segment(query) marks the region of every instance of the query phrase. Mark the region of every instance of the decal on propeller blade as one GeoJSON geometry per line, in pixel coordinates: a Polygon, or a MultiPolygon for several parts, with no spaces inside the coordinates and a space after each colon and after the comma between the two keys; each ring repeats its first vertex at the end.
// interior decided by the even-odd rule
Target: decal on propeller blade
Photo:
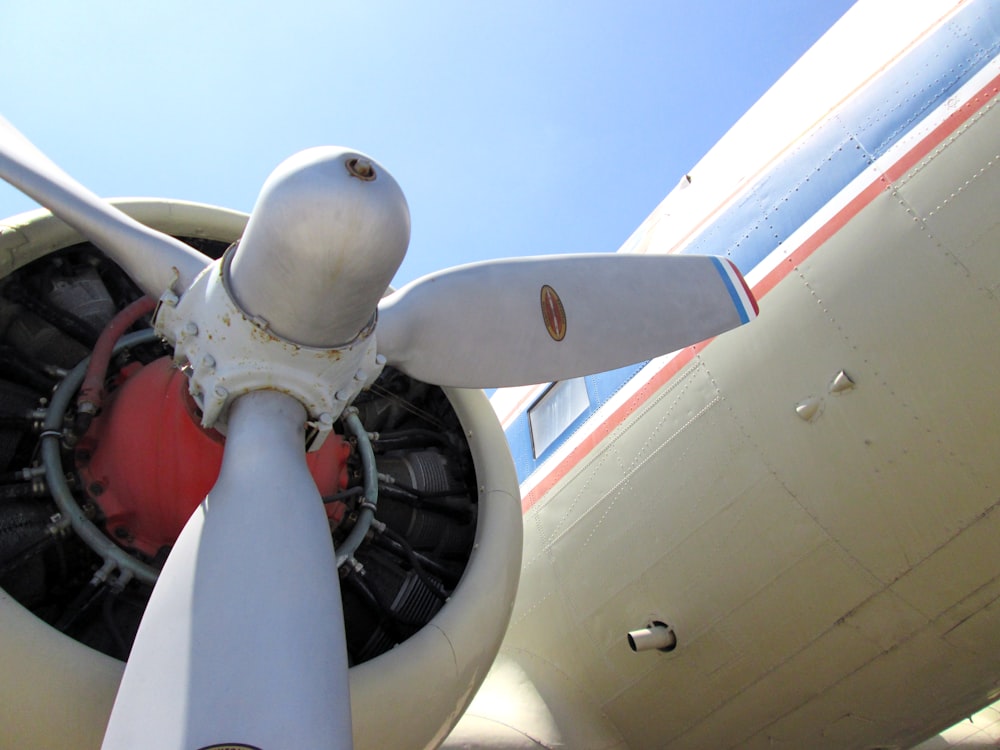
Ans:
{"type": "Polygon", "coordinates": [[[562,341],[566,334],[567,328],[567,318],[562,301],[554,289],[548,285],[543,285],[540,294],[540,302],[546,329],[553,340],[562,341]]]}

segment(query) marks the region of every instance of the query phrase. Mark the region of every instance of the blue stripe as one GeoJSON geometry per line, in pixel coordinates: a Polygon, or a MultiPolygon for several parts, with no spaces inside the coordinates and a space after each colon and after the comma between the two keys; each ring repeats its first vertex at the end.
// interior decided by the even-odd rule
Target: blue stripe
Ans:
{"type": "Polygon", "coordinates": [[[609,399],[647,363],[642,362],[612,371],[585,377],[590,407],[567,428],[562,435],[536,459],[534,455],[527,409],[522,412],[505,431],[519,479],[521,482],[547,459],[581,427],[599,407],[609,399]]]}
{"type": "Polygon", "coordinates": [[[967,5],[915,50],[903,58],[875,82],[858,93],[832,117],[779,160],[743,196],[681,251],[686,254],[727,255],[745,275],[853,180],[885,154],[920,121],[944,102],[1000,52],[1000,2],[984,0],[967,5]]]}
{"type": "Polygon", "coordinates": [[[742,299],[730,276],[729,270],[721,260],[714,256],[712,259],[723,281],[740,318],[741,323],[747,323],[750,319],[742,299]]]}

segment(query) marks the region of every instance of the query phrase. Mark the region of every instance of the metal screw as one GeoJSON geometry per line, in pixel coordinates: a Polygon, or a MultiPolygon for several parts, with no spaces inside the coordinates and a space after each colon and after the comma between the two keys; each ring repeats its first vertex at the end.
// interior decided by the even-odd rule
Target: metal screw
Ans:
{"type": "Polygon", "coordinates": [[[356,177],[364,181],[372,181],[376,179],[376,174],[372,163],[366,159],[355,157],[347,160],[346,165],[348,171],[351,176],[356,177]]]}

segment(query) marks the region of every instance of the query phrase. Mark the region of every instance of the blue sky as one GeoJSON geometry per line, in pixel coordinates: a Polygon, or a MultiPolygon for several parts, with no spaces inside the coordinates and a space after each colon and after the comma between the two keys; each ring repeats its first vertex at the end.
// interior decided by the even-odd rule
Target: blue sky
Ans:
{"type": "MultiPolygon", "coordinates": [[[[705,0],[533,2],[279,1],[231,3],[185,0],[162,3],[9,0],[0,11],[4,32],[1,113],[70,173],[99,194],[184,198],[249,211],[264,178],[282,159],[303,148],[324,144],[346,145],[369,153],[392,172],[408,197],[412,223],[412,245],[395,284],[450,265],[497,257],[544,253],[615,251],[660,200],[757,98],[852,4],[847,0],[705,0]]],[[[35,207],[31,201],[0,183],[0,217],[35,207]]]]}

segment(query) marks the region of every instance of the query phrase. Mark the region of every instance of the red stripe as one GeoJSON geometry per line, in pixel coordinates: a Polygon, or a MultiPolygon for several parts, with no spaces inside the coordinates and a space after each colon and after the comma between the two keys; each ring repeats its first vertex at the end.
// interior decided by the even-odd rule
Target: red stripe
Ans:
{"type": "Polygon", "coordinates": [[[522,512],[526,512],[579,462],[596,447],[619,425],[642,406],[653,394],[673,378],[705,346],[710,343],[712,338],[696,345],[682,350],[659,370],[655,372],[640,390],[619,407],[584,438],[581,443],[522,499],[522,512]]]}
{"type": "Polygon", "coordinates": [[[745,293],[747,298],[751,304],[755,317],[759,315],[759,310],[758,301],[748,285],[743,275],[732,260],[727,260],[727,262],[730,266],[739,280],[745,293]]]}
{"type": "MultiPolygon", "coordinates": [[[[1000,92],[1000,75],[998,75],[926,136],[856,196],[850,202],[806,240],[781,263],[754,286],[750,299],[760,299],[767,294],[800,263],[840,230],[863,209],[958,129],[969,120],[1000,92]]],[[[600,423],[546,476],[522,499],[522,511],[526,513],[585,457],[687,364],[702,348],[710,343],[711,339],[680,352],[652,376],[634,395],[600,423]]]]}

